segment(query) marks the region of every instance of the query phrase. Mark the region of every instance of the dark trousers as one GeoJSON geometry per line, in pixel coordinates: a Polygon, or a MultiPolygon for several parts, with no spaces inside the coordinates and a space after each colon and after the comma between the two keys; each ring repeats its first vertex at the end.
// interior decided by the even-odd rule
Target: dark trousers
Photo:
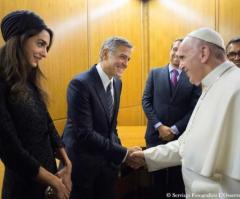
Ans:
{"type": "Polygon", "coordinates": [[[152,174],[152,199],[157,199],[172,198],[168,196],[174,196],[174,195],[178,198],[186,198],[184,197],[185,193],[185,189],[182,177],[181,168],[181,166],[177,166],[175,167],[171,167],[150,173],[152,174]]]}
{"type": "MultiPolygon", "coordinates": [[[[84,172],[79,175],[72,176],[73,185],[72,190],[70,197],[70,199],[114,199],[115,197],[115,184],[117,179],[118,171],[116,168],[112,168],[112,167],[108,165],[104,165],[96,168],[90,173],[85,173],[84,175],[84,172]]],[[[81,170],[81,167],[78,168],[81,170]]]]}

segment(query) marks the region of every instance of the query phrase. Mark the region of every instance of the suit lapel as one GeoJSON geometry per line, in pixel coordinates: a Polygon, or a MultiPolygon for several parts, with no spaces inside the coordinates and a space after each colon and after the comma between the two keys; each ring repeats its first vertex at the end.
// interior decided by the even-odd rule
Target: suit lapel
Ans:
{"type": "Polygon", "coordinates": [[[185,82],[187,78],[186,74],[182,71],[179,78],[177,86],[174,92],[173,93],[172,100],[174,100],[177,95],[180,89],[181,91],[183,87],[184,87],[185,83],[185,82]]]}
{"type": "Polygon", "coordinates": [[[165,89],[166,95],[169,99],[170,97],[171,99],[171,91],[172,93],[171,88],[170,82],[169,78],[170,80],[169,74],[169,70],[168,66],[167,66],[162,69],[162,70],[159,78],[161,82],[159,83],[163,85],[163,88],[167,88],[165,89]]]}
{"type": "Polygon", "coordinates": [[[101,103],[103,107],[105,113],[105,117],[106,116],[108,121],[110,121],[110,117],[108,111],[108,109],[106,101],[106,93],[101,79],[97,71],[96,66],[96,64],[91,70],[91,71],[93,75],[93,79],[92,81],[94,82],[94,86],[97,96],[98,96],[101,103]]]}
{"type": "Polygon", "coordinates": [[[113,118],[115,118],[116,114],[117,111],[119,107],[120,91],[121,88],[118,88],[122,85],[119,84],[119,80],[118,80],[114,78],[113,80],[114,94],[114,109],[113,118]]]}

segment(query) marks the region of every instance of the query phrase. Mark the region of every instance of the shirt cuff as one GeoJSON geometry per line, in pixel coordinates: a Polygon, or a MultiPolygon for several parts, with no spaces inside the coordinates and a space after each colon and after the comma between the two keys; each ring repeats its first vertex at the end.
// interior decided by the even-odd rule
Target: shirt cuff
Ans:
{"type": "Polygon", "coordinates": [[[176,125],[175,125],[171,127],[171,131],[174,135],[178,135],[180,133],[176,125]]]}
{"type": "Polygon", "coordinates": [[[159,122],[158,123],[154,125],[155,130],[159,130],[158,129],[162,124],[163,123],[159,122]]]}

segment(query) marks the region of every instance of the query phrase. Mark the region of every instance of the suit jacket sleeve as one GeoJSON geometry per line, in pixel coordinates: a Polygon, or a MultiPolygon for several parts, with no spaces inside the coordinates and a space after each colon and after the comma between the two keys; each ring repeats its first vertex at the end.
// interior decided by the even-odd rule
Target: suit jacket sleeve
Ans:
{"type": "Polygon", "coordinates": [[[152,69],[147,80],[146,84],[142,99],[142,103],[143,109],[148,119],[148,123],[149,121],[152,125],[153,126],[159,122],[160,122],[155,111],[153,107],[153,96],[154,90],[153,75],[153,71],[152,69]]]}
{"type": "Polygon", "coordinates": [[[52,146],[56,153],[56,149],[63,147],[63,145],[59,135],[57,131],[50,115],[48,111],[47,110],[48,124],[48,130],[52,146]]]}
{"type": "Polygon", "coordinates": [[[40,166],[39,162],[24,149],[21,142],[18,138],[17,132],[16,130],[10,114],[7,108],[6,97],[6,86],[4,83],[0,83],[0,155],[1,159],[5,165],[7,167],[11,169],[17,173],[22,176],[33,178],[37,175],[40,166]]]}
{"type": "Polygon", "coordinates": [[[192,93],[192,97],[189,105],[189,109],[188,111],[183,118],[175,123],[175,124],[177,127],[180,133],[181,133],[185,130],[192,113],[195,106],[201,94],[201,90],[200,86],[196,87],[198,86],[193,86],[192,93]]]}
{"type": "MultiPolygon", "coordinates": [[[[76,132],[76,136],[77,140],[81,140],[79,143],[88,146],[90,146],[92,151],[101,151],[101,154],[108,159],[116,164],[120,164],[125,156],[127,151],[126,149],[119,144],[112,142],[107,138],[103,136],[98,132],[94,129],[94,125],[93,120],[94,116],[92,115],[91,100],[95,100],[90,97],[90,92],[87,84],[84,82],[74,79],[70,83],[68,90],[68,117],[72,120],[74,131],[76,132]]],[[[105,117],[100,115],[97,117],[105,117]]]]}

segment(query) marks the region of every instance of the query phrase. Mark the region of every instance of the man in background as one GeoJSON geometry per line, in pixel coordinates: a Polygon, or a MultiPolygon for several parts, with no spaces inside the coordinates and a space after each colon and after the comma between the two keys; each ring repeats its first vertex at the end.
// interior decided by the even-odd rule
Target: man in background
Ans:
{"type": "MultiPolygon", "coordinates": [[[[171,46],[169,64],[151,70],[147,81],[142,100],[142,106],[148,120],[147,128],[145,137],[147,146],[148,148],[167,143],[178,138],[182,134],[186,127],[189,119],[197,101],[200,95],[200,88],[195,86],[190,83],[185,72],[179,69],[179,59],[176,54],[183,39],[176,39],[171,46]]],[[[166,198],[167,193],[179,193],[177,194],[185,193],[184,188],[181,171],[181,166],[178,166],[160,170],[152,173],[153,187],[152,193],[154,198],[158,199],[161,198],[166,198]]]]}
{"type": "Polygon", "coordinates": [[[122,84],[121,80],[115,76],[121,76],[123,71],[127,68],[128,63],[131,57],[132,45],[126,39],[118,37],[111,37],[104,42],[100,51],[100,62],[92,67],[87,71],[76,76],[69,84],[67,93],[68,109],[68,117],[63,136],[63,140],[72,163],[72,179],[73,185],[70,199],[111,199],[115,198],[114,189],[120,166],[124,162],[131,164],[131,160],[129,156],[133,150],[140,149],[139,147],[128,149],[122,146],[118,137],[116,128],[118,111],[119,107],[122,84]]]}
{"type": "Polygon", "coordinates": [[[236,37],[236,38],[231,39],[226,46],[226,51],[228,59],[238,66],[239,68],[240,66],[240,37],[236,37]]]}

